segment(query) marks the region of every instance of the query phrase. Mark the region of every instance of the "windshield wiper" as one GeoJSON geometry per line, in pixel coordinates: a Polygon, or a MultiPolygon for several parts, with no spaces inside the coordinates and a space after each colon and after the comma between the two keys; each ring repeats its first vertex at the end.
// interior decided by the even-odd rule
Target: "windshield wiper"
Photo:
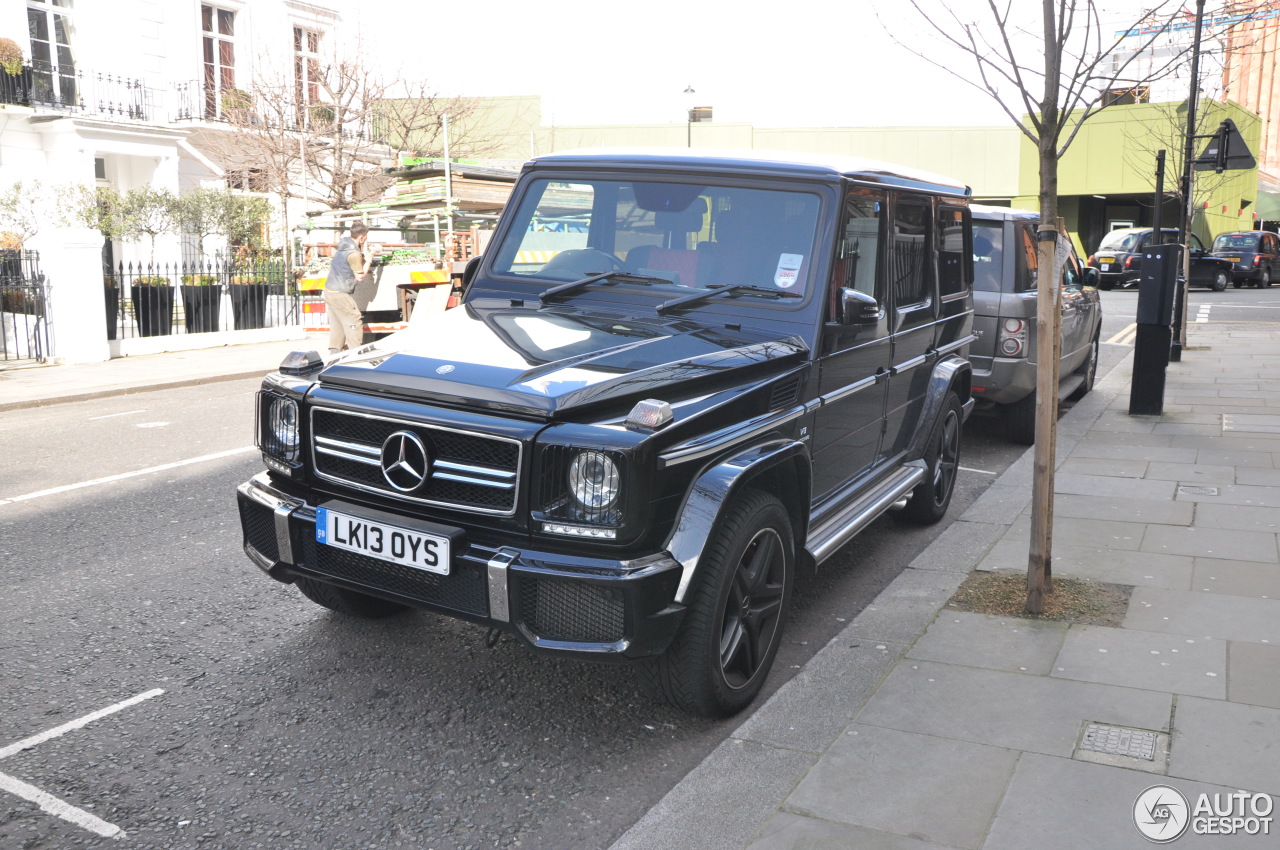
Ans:
{"type": "Polygon", "coordinates": [[[672,283],[668,279],[639,275],[615,270],[601,273],[597,273],[585,278],[555,286],[542,292],[539,299],[544,301],[549,297],[574,291],[600,281],[606,281],[610,283],[620,282],[649,284],[660,283],[672,283]]]}
{"type": "Polygon", "coordinates": [[[774,298],[798,298],[803,297],[798,293],[792,293],[744,284],[735,284],[712,290],[695,293],[670,300],[659,305],[656,309],[657,313],[662,314],[674,308],[708,299],[720,295],[731,293],[749,292],[774,298]]]}

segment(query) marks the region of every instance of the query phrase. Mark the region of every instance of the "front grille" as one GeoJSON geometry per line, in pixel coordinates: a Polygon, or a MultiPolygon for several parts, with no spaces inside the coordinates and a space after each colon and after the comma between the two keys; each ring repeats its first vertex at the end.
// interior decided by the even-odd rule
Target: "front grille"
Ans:
{"type": "Polygon", "coordinates": [[[245,542],[266,558],[275,561],[279,561],[279,546],[276,534],[274,513],[270,508],[251,501],[239,500],[239,509],[245,542]]]}
{"type": "Polygon", "coordinates": [[[372,589],[378,589],[423,602],[478,616],[488,616],[488,592],[483,567],[455,558],[449,575],[445,576],[430,573],[320,544],[308,536],[303,545],[303,559],[306,569],[321,575],[344,580],[372,589]]]}
{"type": "Polygon", "coordinates": [[[621,640],[624,636],[625,617],[621,593],[611,588],[577,582],[545,578],[520,577],[520,611],[523,622],[537,637],[548,640],[575,642],[610,643],[621,640]]]}
{"type": "Polygon", "coordinates": [[[465,509],[483,513],[509,515],[515,512],[522,446],[517,440],[449,429],[425,424],[317,407],[311,413],[314,463],[319,476],[370,491],[417,503],[465,509]],[[381,457],[383,442],[397,431],[410,431],[422,441],[431,460],[431,474],[421,486],[408,493],[393,488],[383,476],[381,457]]]}

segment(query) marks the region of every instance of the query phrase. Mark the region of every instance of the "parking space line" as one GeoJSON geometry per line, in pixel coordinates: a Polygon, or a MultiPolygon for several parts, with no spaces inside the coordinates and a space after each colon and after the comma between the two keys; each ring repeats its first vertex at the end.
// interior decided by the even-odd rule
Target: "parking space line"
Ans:
{"type": "Polygon", "coordinates": [[[962,466],[958,468],[962,471],[971,472],[986,475],[999,475],[996,472],[965,467],[962,466]]]}
{"type": "Polygon", "coordinates": [[[165,690],[157,688],[143,693],[100,710],[94,712],[55,728],[24,739],[0,749],[0,760],[74,730],[136,704],[163,694],[165,690]]]}
{"type": "Polygon", "coordinates": [[[97,416],[93,417],[89,417],[87,421],[94,421],[122,416],[133,415],[139,413],[145,412],[145,410],[139,410],[127,411],[97,416]]]}
{"type": "Polygon", "coordinates": [[[152,467],[131,472],[123,473],[63,486],[43,490],[0,500],[0,506],[12,503],[22,502],[84,488],[169,470],[192,464],[219,459],[257,450],[257,446],[247,446],[152,467]]]}
{"type": "MultiPolygon", "coordinates": [[[[4,773],[0,773],[0,788],[37,805],[44,811],[103,837],[122,838],[125,834],[121,828],[72,805],[30,784],[4,773]]],[[[157,688],[137,695],[54,728],[19,741],[0,749],[0,760],[74,730],[81,728],[92,722],[162,694],[165,690],[157,688]]]]}
{"type": "Polygon", "coordinates": [[[0,772],[0,788],[37,805],[44,811],[101,836],[109,838],[122,838],[125,834],[120,827],[103,820],[88,812],[71,805],[38,788],[6,774],[0,772]]]}

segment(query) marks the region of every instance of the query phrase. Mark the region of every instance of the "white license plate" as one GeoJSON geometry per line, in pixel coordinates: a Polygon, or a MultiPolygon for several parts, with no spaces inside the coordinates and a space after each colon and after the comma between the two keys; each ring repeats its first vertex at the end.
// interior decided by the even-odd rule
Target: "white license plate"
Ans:
{"type": "Polygon", "coordinates": [[[316,537],[318,543],[409,567],[447,576],[450,570],[450,539],[322,508],[317,508],[316,537]]]}
{"type": "Polygon", "coordinates": [[[1100,263],[1100,271],[1109,271],[1110,267],[1110,263],[1100,263]]]}

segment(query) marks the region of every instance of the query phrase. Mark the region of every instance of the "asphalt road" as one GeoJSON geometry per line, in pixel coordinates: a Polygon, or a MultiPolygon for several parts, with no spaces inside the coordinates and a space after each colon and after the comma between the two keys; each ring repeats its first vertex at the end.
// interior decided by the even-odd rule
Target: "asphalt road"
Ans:
{"type": "MultiPolygon", "coordinates": [[[[376,623],[354,622],[316,607],[290,587],[267,580],[242,554],[232,489],[261,466],[250,446],[253,381],[240,381],[0,414],[5,463],[0,469],[0,561],[8,578],[0,629],[0,848],[119,847],[91,830],[118,827],[134,848],[607,847],[742,720],[703,721],[648,702],[623,668],[543,658],[507,638],[487,649],[482,628],[419,612],[376,623]],[[109,707],[117,711],[42,741],[29,739],[109,707]],[[36,789],[56,815],[28,801],[36,789]]],[[[801,575],[769,691],[791,676],[945,527],[908,528],[883,517],[813,575],[801,575]]],[[[958,516],[1024,448],[1004,442],[995,419],[975,417],[966,428],[962,474],[950,517],[958,516]]],[[[1280,321],[1280,300],[1271,292],[1204,293],[1214,319],[1250,309],[1251,320],[1280,321]]],[[[1104,340],[1124,329],[1134,293],[1104,293],[1104,340]]],[[[1104,345],[1104,369],[1124,355],[1125,346],[1104,345]]]]}

